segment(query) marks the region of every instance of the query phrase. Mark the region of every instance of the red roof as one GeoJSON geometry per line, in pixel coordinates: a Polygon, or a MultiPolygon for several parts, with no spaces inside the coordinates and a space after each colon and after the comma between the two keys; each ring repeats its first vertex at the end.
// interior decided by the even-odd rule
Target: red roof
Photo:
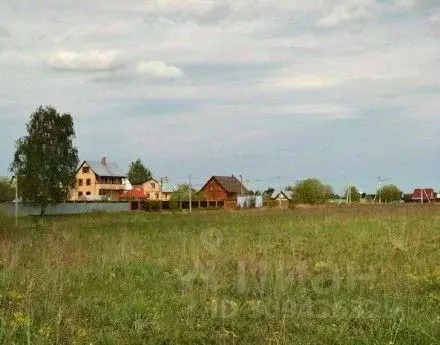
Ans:
{"type": "Polygon", "coordinates": [[[121,199],[142,200],[146,200],[147,198],[147,197],[143,191],[139,188],[133,188],[132,190],[128,191],[125,192],[121,194],[121,199]]]}
{"type": "Polygon", "coordinates": [[[436,196],[435,195],[434,189],[430,188],[415,188],[412,197],[414,199],[421,199],[422,197],[425,199],[435,199],[436,196]]]}

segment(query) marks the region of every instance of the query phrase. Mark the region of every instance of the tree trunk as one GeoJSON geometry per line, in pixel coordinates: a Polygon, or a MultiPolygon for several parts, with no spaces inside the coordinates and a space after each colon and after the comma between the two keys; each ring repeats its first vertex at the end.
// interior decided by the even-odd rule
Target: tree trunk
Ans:
{"type": "Polygon", "coordinates": [[[41,216],[45,216],[46,211],[46,207],[47,207],[46,203],[45,203],[41,205],[40,216],[41,218],[41,216]]]}

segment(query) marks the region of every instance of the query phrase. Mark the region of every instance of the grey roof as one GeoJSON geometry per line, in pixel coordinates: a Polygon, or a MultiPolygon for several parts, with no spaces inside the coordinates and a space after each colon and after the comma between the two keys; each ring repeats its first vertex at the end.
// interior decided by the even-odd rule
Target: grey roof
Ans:
{"type": "Polygon", "coordinates": [[[165,193],[172,193],[176,191],[177,189],[178,188],[174,185],[169,183],[163,183],[162,186],[162,192],[165,193]]]}
{"type": "Polygon", "coordinates": [[[126,174],[124,174],[117,164],[113,162],[108,162],[104,165],[101,161],[85,161],[85,163],[87,163],[90,168],[96,175],[106,177],[122,177],[122,178],[126,177],[126,174]]]}

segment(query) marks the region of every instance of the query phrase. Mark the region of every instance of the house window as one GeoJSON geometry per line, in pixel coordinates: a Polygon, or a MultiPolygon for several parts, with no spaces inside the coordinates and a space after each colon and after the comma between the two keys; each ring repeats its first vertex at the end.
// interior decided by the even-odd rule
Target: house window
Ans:
{"type": "Polygon", "coordinates": [[[91,185],[91,179],[87,179],[86,181],[86,185],[89,186],[91,185]]]}
{"type": "Polygon", "coordinates": [[[82,179],[78,179],[78,186],[82,186],[83,184],[83,180],[82,179]]]}
{"type": "Polygon", "coordinates": [[[156,187],[155,183],[151,183],[151,186],[154,190],[156,187]]]}
{"type": "Polygon", "coordinates": [[[157,201],[159,198],[159,193],[157,192],[155,193],[156,199],[157,201]]]}
{"type": "Polygon", "coordinates": [[[78,197],[82,197],[83,196],[83,192],[78,192],[78,197]]]}
{"type": "Polygon", "coordinates": [[[90,196],[91,194],[91,192],[87,192],[86,195],[90,196]]]}
{"type": "Polygon", "coordinates": [[[89,173],[89,167],[83,167],[82,170],[83,173],[85,174],[89,173]]]}

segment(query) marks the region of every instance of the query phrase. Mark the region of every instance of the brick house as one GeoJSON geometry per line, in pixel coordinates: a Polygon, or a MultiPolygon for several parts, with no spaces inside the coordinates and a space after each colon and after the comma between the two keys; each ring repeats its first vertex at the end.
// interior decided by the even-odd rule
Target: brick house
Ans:
{"type": "Polygon", "coordinates": [[[200,192],[204,197],[205,200],[210,201],[223,202],[226,208],[230,208],[232,204],[236,205],[237,196],[249,194],[249,192],[235,176],[212,176],[201,189],[200,192]]]}
{"type": "Polygon", "coordinates": [[[419,201],[429,202],[430,201],[436,201],[437,197],[437,195],[434,190],[433,188],[415,188],[413,192],[412,197],[412,201],[416,202],[419,201]]]}
{"type": "Polygon", "coordinates": [[[142,184],[135,187],[141,189],[146,196],[147,200],[156,201],[169,201],[171,195],[174,190],[172,186],[167,183],[164,183],[161,178],[160,182],[154,178],[150,178],[150,179],[146,181],[142,184]]]}
{"type": "Polygon", "coordinates": [[[112,162],[108,162],[105,157],[98,161],[85,161],[81,164],[76,173],[76,182],[75,186],[71,191],[69,197],[69,201],[90,200],[101,200],[105,199],[114,201],[119,200],[119,196],[125,190],[124,180],[126,176],[116,164],[112,162]]]}

